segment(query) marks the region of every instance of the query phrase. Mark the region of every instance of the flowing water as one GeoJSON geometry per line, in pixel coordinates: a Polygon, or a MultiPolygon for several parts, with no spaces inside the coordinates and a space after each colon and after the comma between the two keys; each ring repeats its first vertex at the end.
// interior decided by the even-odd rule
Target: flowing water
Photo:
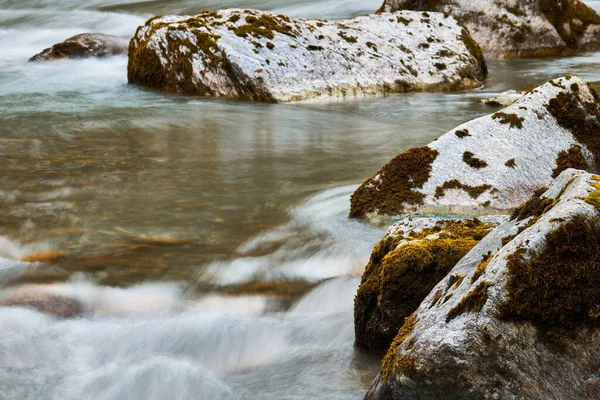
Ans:
{"type": "MultiPolygon", "coordinates": [[[[386,228],[348,220],[349,198],[354,188],[393,156],[410,147],[424,145],[458,124],[494,111],[477,101],[503,91],[540,83],[567,72],[593,82],[600,82],[600,52],[562,59],[489,60],[490,74],[483,89],[464,93],[406,94],[355,100],[285,105],[264,105],[153,92],[126,85],[126,57],[28,64],[27,59],[42,49],[81,32],[98,32],[129,37],[149,16],[230,7],[271,9],[301,17],[344,18],[376,10],[381,0],[171,0],[167,1],[87,0],[0,0],[0,299],[20,291],[40,290],[76,299],[83,307],[84,317],[60,320],[23,308],[0,308],[0,399],[337,399],[361,398],[377,372],[381,355],[365,354],[353,348],[352,300],[371,249],[386,228]]],[[[588,2],[600,10],[600,1],[588,2]]]]}

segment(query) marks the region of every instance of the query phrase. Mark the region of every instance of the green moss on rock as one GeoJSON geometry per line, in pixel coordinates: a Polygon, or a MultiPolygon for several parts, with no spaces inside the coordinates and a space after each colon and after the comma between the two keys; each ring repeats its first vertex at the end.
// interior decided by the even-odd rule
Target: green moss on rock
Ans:
{"type": "Polygon", "coordinates": [[[398,355],[397,353],[400,346],[409,338],[418,322],[418,318],[413,314],[406,318],[389,348],[382,362],[381,367],[382,374],[384,379],[387,379],[391,374],[400,372],[403,373],[413,373],[416,363],[416,359],[408,354],[398,355]]]}
{"type": "Polygon", "coordinates": [[[467,151],[463,153],[463,161],[467,164],[473,168],[477,169],[481,169],[486,167],[489,165],[486,161],[476,158],[474,154],[471,152],[467,151]]]}
{"type": "Polygon", "coordinates": [[[581,146],[574,145],[567,150],[560,151],[557,157],[557,167],[553,171],[552,177],[555,178],[561,173],[567,169],[572,168],[584,170],[589,170],[589,166],[582,152],[581,146]]]}
{"type": "Polygon", "coordinates": [[[375,176],[363,183],[353,194],[351,198],[350,218],[364,218],[370,213],[376,212],[389,215],[398,215],[403,213],[406,205],[422,205],[426,194],[414,190],[422,187],[430,177],[431,165],[439,154],[437,150],[426,146],[418,148],[412,148],[394,158],[378,172],[381,182],[376,181],[375,176]]]}
{"type": "MultiPolygon", "coordinates": [[[[414,234],[412,240],[398,246],[403,237],[386,236],[374,249],[364,273],[355,300],[355,335],[356,345],[375,350],[385,350],[389,346],[405,318],[415,311],[426,296],[471,249],[493,229],[493,225],[486,224],[478,219],[458,221],[445,221],[440,225],[424,230],[418,234],[414,234]]],[[[460,277],[453,284],[461,280],[465,277],[460,277]]]]}
{"type": "Polygon", "coordinates": [[[477,287],[470,292],[454,307],[447,314],[446,322],[449,322],[460,315],[467,313],[475,313],[481,311],[487,302],[487,292],[490,285],[486,282],[481,282],[477,287]]]}
{"type": "MultiPolygon", "coordinates": [[[[547,110],[556,118],[558,124],[562,127],[570,131],[580,144],[584,144],[592,153],[597,161],[600,156],[600,105],[593,90],[594,101],[584,101],[581,97],[581,91],[576,92],[562,92],[548,102],[547,110]]],[[[586,170],[590,170],[589,166],[586,170]]]]}
{"type": "Polygon", "coordinates": [[[162,88],[167,84],[167,80],[164,68],[159,57],[155,51],[146,47],[141,45],[136,48],[133,44],[133,39],[129,47],[128,72],[128,82],[158,89],[162,88]]]}
{"type": "Polygon", "coordinates": [[[476,59],[481,69],[485,75],[488,71],[487,66],[483,52],[481,48],[477,42],[473,39],[467,28],[463,26],[463,29],[459,38],[461,40],[462,40],[470,54],[476,59]]]}
{"type": "Polygon", "coordinates": [[[536,190],[531,198],[521,205],[514,210],[511,216],[511,220],[515,220],[520,221],[526,219],[530,217],[539,217],[545,213],[554,203],[553,199],[541,196],[548,190],[547,186],[536,190]]]}
{"type": "Polygon", "coordinates": [[[257,38],[264,38],[272,40],[275,36],[275,32],[277,32],[288,36],[295,37],[296,33],[291,25],[289,25],[290,20],[282,18],[283,17],[267,14],[263,14],[258,17],[252,15],[246,16],[245,20],[246,24],[231,28],[237,36],[246,38],[250,36],[257,38]]]}
{"type": "Polygon", "coordinates": [[[570,0],[566,1],[546,0],[540,0],[540,11],[550,22],[554,26],[561,37],[567,44],[571,48],[575,49],[579,48],[579,41],[584,35],[588,27],[593,24],[600,24],[600,17],[596,12],[581,1],[576,1],[570,0]]]}
{"type": "Polygon", "coordinates": [[[450,181],[445,182],[443,185],[436,187],[435,198],[440,198],[445,196],[445,191],[449,189],[459,189],[464,191],[470,195],[473,199],[477,199],[482,194],[493,187],[489,185],[471,186],[462,183],[455,179],[450,181]]]}
{"type": "Polygon", "coordinates": [[[597,222],[580,215],[574,215],[570,220],[547,234],[544,247],[540,250],[528,253],[526,249],[520,248],[508,258],[508,270],[510,275],[505,287],[509,296],[507,301],[501,305],[502,318],[508,320],[529,321],[544,331],[562,327],[572,329],[587,326],[600,327],[599,305],[600,301],[600,227],[597,222]]]}
{"type": "Polygon", "coordinates": [[[594,176],[591,185],[594,189],[585,199],[585,201],[589,204],[593,205],[596,209],[600,211],[600,176],[594,176]]]}
{"type": "Polygon", "coordinates": [[[520,117],[516,114],[509,114],[502,112],[498,112],[494,114],[493,113],[492,118],[499,121],[499,123],[504,124],[509,124],[510,128],[514,128],[521,129],[523,126],[524,117],[520,117]]]}
{"type": "Polygon", "coordinates": [[[492,260],[493,256],[491,252],[484,256],[482,260],[476,269],[476,270],[472,276],[470,282],[470,284],[474,284],[485,272],[490,261],[492,260]]]}

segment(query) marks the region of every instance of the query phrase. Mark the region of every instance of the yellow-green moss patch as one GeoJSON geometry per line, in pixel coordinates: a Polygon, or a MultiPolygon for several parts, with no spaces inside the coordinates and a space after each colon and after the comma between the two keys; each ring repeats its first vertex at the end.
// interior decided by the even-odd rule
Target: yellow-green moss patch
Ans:
{"type": "Polygon", "coordinates": [[[398,356],[397,352],[399,348],[408,338],[413,332],[418,320],[414,314],[412,314],[404,320],[404,323],[398,332],[382,361],[381,368],[383,379],[387,379],[392,373],[394,373],[408,369],[412,370],[414,366],[414,360],[409,358],[411,356],[405,355],[398,356]]]}
{"type": "Polygon", "coordinates": [[[462,139],[463,138],[471,136],[469,133],[470,132],[466,129],[461,129],[463,130],[459,130],[455,131],[455,134],[457,137],[462,139]]]}
{"type": "Polygon", "coordinates": [[[492,260],[493,256],[491,252],[490,252],[484,256],[481,262],[476,269],[470,280],[470,284],[474,284],[485,272],[490,261],[492,260]]]}
{"type": "Polygon", "coordinates": [[[487,292],[490,285],[486,282],[481,282],[477,287],[470,292],[454,307],[447,314],[446,322],[448,322],[462,314],[467,313],[475,313],[481,311],[487,301],[487,292]]]}
{"type": "Polygon", "coordinates": [[[545,245],[541,250],[529,252],[525,248],[520,248],[508,258],[509,278],[505,287],[509,299],[500,307],[503,319],[529,321],[544,330],[550,330],[556,327],[576,328],[583,326],[600,326],[600,314],[597,309],[600,302],[600,227],[596,221],[580,215],[574,215],[570,220],[547,234],[545,245]]]}
{"type": "MultiPolygon", "coordinates": [[[[474,246],[493,229],[493,225],[484,223],[477,219],[460,221],[441,221],[441,224],[412,235],[413,239],[399,246],[400,240],[409,240],[401,236],[387,235],[374,249],[364,273],[355,300],[355,335],[357,345],[372,349],[383,350],[387,349],[394,337],[390,333],[397,332],[404,318],[414,312],[429,293],[474,246]]],[[[464,276],[452,281],[453,285],[462,280],[464,276]]]]}
{"type": "Polygon", "coordinates": [[[546,186],[535,191],[531,198],[521,205],[514,210],[511,216],[511,220],[515,219],[519,221],[523,220],[530,217],[539,217],[549,209],[553,205],[554,201],[553,199],[541,196],[549,189],[546,186]]]}
{"type": "Polygon", "coordinates": [[[567,150],[560,151],[557,157],[557,167],[553,171],[553,178],[556,178],[561,173],[567,169],[572,168],[584,170],[588,170],[589,166],[582,152],[581,146],[574,145],[567,150]]]}
{"type": "Polygon", "coordinates": [[[591,185],[594,189],[585,199],[585,201],[589,204],[593,205],[596,209],[600,211],[600,176],[595,176],[591,179],[593,179],[593,183],[591,185]]]}
{"type": "Polygon", "coordinates": [[[246,16],[245,20],[246,24],[231,28],[237,36],[246,38],[246,37],[251,36],[258,38],[274,39],[275,36],[274,31],[288,36],[295,37],[296,34],[292,26],[288,24],[290,21],[274,15],[267,14],[263,14],[258,17],[252,15],[246,16]]]}
{"type": "Polygon", "coordinates": [[[509,168],[513,168],[513,170],[516,166],[516,160],[517,159],[513,158],[506,161],[505,166],[509,168]]]}
{"type": "Polygon", "coordinates": [[[477,61],[485,76],[488,70],[487,66],[482,49],[476,41],[472,37],[466,27],[463,27],[460,37],[459,35],[459,40],[462,40],[466,47],[469,52],[477,61]]]}

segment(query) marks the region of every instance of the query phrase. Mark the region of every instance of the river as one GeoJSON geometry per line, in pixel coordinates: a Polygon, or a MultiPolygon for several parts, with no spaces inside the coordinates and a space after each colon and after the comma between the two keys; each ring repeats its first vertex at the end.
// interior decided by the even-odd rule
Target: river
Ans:
{"type": "MultiPolygon", "coordinates": [[[[386,228],[348,220],[349,196],[359,183],[404,149],[428,143],[452,127],[496,110],[478,100],[571,73],[593,83],[600,83],[600,52],[562,59],[516,60],[489,60],[490,73],[483,89],[462,93],[415,93],[343,101],[266,105],[152,92],[126,84],[126,57],[27,64],[30,56],[74,34],[91,31],[129,37],[149,16],[230,7],[270,9],[300,17],[345,18],[376,10],[381,0],[171,0],[167,1],[39,0],[0,0],[0,297],[38,284],[53,292],[74,297],[84,305],[85,317],[59,320],[22,308],[0,308],[0,399],[361,399],[378,370],[381,355],[365,354],[353,348],[353,297],[372,248],[386,228]],[[32,254],[53,255],[49,264],[33,264],[17,261],[32,254]]],[[[600,0],[587,3],[600,11],[600,0]]]]}

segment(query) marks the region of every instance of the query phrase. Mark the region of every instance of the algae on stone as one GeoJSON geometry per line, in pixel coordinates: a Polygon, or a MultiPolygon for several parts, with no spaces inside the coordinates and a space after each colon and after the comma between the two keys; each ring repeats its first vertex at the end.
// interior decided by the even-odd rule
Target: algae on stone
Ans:
{"type": "MultiPolygon", "coordinates": [[[[432,289],[462,257],[493,229],[494,224],[476,219],[462,220],[436,220],[416,218],[415,222],[422,221],[419,229],[409,231],[411,221],[402,222],[391,227],[388,233],[375,247],[364,273],[355,301],[355,336],[357,345],[371,349],[384,350],[388,348],[405,318],[411,314],[432,289]]],[[[461,284],[463,276],[453,281],[452,285],[461,284]]]]}

